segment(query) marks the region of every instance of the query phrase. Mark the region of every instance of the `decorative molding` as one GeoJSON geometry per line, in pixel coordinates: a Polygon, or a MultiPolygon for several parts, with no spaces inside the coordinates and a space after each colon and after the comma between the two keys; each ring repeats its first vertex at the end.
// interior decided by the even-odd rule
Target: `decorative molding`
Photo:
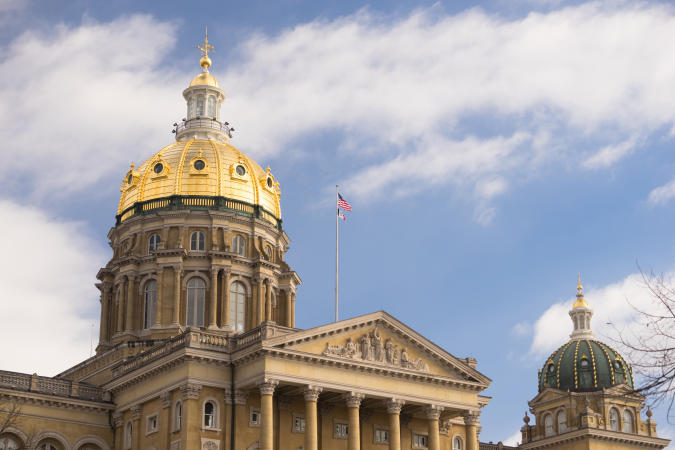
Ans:
{"type": "Polygon", "coordinates": [[[201,438],[201,446],[202,450],[219,450],[219,446],[220,442],[219,440],[203,438],[201,438]]]}
{"type": "Polygon", "coordinates": [[[319,396],[321,393],[323,389],[323,387],[315,385],[308,385],[303,389],[303,393],[305,401],[317,401],[319,396]]]}
{"type": "Polygon", "coordinates": [[[231,287],[234,282],[240,282],[245,285],[247,293],[247,297],[251,298],[252,294],[252,290],[251,285],[245,278],[238,274],[235,278],[231,276],[230,281],[230,286],[228,287],[231,291],[231,287]]]}
{"type": "Polygon", "coordinates": [[[374,409],[368,408],[360,408],[359,411],[359,420],[364,423],[369,423],[371,417],[374,412],[374,409]]]}
{"type": "Polygon", "coordinates": [[[329,418],[331,417],[331,413],[334,406],[334,403],[324,402],[319,402],[318,404],[318,408],[320,416],[321,417],[325,418],[329,418]]]}
{"type": "Polygon", "coordinates": [[[441,412],[444,410],[444,407],[435,405],[428,405],[423,408],[423,412],[425,413],[427,419],[430,420],[438,420],[440,417],[441,412]]]}
{"type": "Polygon", "coordinates": [[[122,427],[124,423],[124,413],[120,411],[113,413],[113,421],[115,425],[115,427],[122,427]]]}
{"type": "MultiPolygon", "coordinates": [[[[234,401],[235,405],[246,405],[249,394],[249,390],[235,389],[234,392],[234,401]]],[[[232,404],[232,393],[231,388],[224,388],[225,393],[224,397],[226,404],[232,404]]]]}
{"type": "Polygon", "coordinates": [[[130,409],[132,413],[132,417],[134,421],[139,420],[140,420],[142,413],[142,406],[139,404],[131,407],[130,409]]]}
{"type": "Polygon", "coordinates": [[[260,390],[260,395],[273,395],[275,388],[279,384],[279,380],[275,379],[265,378],[255,383],[260,390]]]}
{"type": "Polygon", "coordinates": [[[183,400],[194,399],[198,399],[203,385],[199,385],[190,383],[187,383],[179,387],[182,394],[183,400]]]}
{"type": "Polygon", "coordinates": [[[388,399],[383,401],[383,403],[387,408],[387,412],[390,414],[400,414],[401,410],[401,408],[405,405],[405,401],[400,399],[392,398],[393,399],[388,399]]]}
{"type": "Polygon", "coordinates": [[[200,278],[204,281],[206,286],[206,290],[210,290],[210,282],[209,277],[202,273],[196,270],[184,276],[182,283],[182,289],[185,290],[187,289],[187,283],[191,278],[198,277],[200,278]]]}
{"type": "Polygon", "coordinates": [[[359,408],[361,403],[365,396],[365,394],[354,392],[354,391],[342,394],[342,398],[344,399],[346,403],[348,408],[359,408]]]}
{"type": "Polygon", "coordinates": [[[408,429],[409,425],[412,420],[413,416],[410,414],[402,414],[399,416],[400,428],[403,429],[408,429]]]}
{"type": "Polygon", "coordinates": [[[367,333],[360,337],[357,344],[350,336],[345,347],[338,345],[332,346],[327,341],[327,346],[322,354],[325,356],[335,356],[347,359],[377,363],[389,366],[399,367],[426,372],[430,372],[429,367],[421,358],[413,359],[408,356],[407,348],[404,348],[400,351],[397,349],[398,345],[394,345],[390,337],[385,344],[376,327],[371,333],[367,333]]]}
{"type": "Polygon", "coordinates": [[[160,398],[162,402],[164,408],[167,408],[171,406],[172,398],[172,392],[168,391],[161,394],[160,393],[160,398]]]}
{"type": "Polygon", "coordinates": [[[181,440],[177,440],[172,442],[171,443],[171,450],[181,450],[181,440]]]}
{"type": "Polygon", "coordinates": [[[466,426],[474,425],[474,426],[479,424],[480,422],[479,418],[481,414],[481,412],[477,411],[468,411],[462,414],[463,419],[464,417],[464,422],[466,426]]]}
{"type": "Polygon", "coordinates": [[[279,411],[290,411],[290,405],[292,401],[292,397],[281,396],[277,396],[277,406],[279,411]]]}
{"type": "Polygon", "coordinates": [[[449,436],[449,432],[453,424],[449,421],[451,420],[441,419],[439,422],[439,433],[445,435],[445,436],[449,436]]]}

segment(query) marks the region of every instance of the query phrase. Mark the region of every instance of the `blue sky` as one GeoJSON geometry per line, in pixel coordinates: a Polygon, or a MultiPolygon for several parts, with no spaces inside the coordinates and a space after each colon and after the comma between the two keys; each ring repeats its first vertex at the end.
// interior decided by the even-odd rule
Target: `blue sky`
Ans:
{"type": "MultiPolygon", "coordinates": [[[[675,9],[670,3],[529,1],[439,2],[378,1],[367,3],[349,1],[211,2],[197,6],[180,2],[0,1],[0,118],[3,124],[0,173],[0,230],[4,240],[0,285],[7,287],[0,301],[6,314],[16,318],[7,331],[35,349],[42,358],[28,358],[24,348],[4,349],[2,369],[52,375],[89,356],[91,324],[97,337],[99,308],[93,277],[111,256],[105,237],[114,221],[121,180],[131,162],[139,163],[172,141],[171,125],[185,114],[181,92],[199,72],[197,45],[201,44],[205,25],[216,51],[211,71],[228,95],[222,114],[237,130],[231,143],[271,170],[281,183],[284,226],[292,240],[287,259],[304,281],[298,293],[297,325],[305,329],[332,321],[334,284],[334,185],[354,207],[340,227],[340,316],[345,318],[384,309],[457,356],[478,358],[478,369],[495,381],[486,393],[494,399],[483,413],[483,441],[508,440],[519,430],[528,401],[536,395],[537,370],[549,354],[568,339],[577,272],[581,272],[587,299],[595,310],[594,331],[603,340],[609,318],[619,324],[631,322],[626,298],[642,306],[650,301],[635,279],[639,267],[672,274],[674,249],[675,157],[672,151],[675,114],[675,9]]],[[[655,415],[662,436],[675,437],[662,408],[655,415]]]]}

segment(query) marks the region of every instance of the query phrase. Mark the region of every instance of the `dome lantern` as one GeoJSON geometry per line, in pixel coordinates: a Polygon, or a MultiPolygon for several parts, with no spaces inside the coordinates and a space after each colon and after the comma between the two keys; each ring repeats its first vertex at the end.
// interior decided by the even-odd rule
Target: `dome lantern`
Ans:
{"type": "Polygon", "coordinates": [[[570,336],[571,340],[586,339],[593,339],[595,336],[591,329],[590,323],[593,315],[593,310],[589,307],[588,303],[584,298],[583,290],[579,274],[577,288],[578,292],[576,296],[577,299],[574,304],[572,310],[568,311],[573,322],[573,332],[570,336]]]}
{"type": "Polygon", "coordinates": [[[187,103],[186,115],[182,122],[176,124],[175,132],[177,141],[187,141],[191,139],[211,139],[219,142],[228,143],[231,137],[231,130],[227,122],[223,123],[221,119],[221,108],[227,94],[221,89],[216,79],[208,72],[212,62],[208,55],[210,51],[215,53],[213,46],[208,43],[208,34],[206,34],[204,44],[197,47],[202,57],[199,62],[202,69],[201,73],[193,79],[188,88],[183,91],[183,96],[187,103]]]}

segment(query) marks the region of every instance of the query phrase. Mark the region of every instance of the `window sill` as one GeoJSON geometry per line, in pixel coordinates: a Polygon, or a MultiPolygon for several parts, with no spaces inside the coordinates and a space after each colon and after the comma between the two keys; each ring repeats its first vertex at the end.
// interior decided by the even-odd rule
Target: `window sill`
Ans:
{"type": "Polygon", "coordinates": [[[203,432],[206,431],[211,431],[215,432],[220,433],[221,429],[215,428],[201,426],[203,427],[201,428],[203,432]]]}
{"type": "Polygon", "coordinates": [[[292,429],[292,433],[299,434],[305,434],[305,431],[304,430],[300,430],[292,429]]]}
{"type": "Polygon", "coordinates": [[[342,436],[334,435],[333,438],[335,439],[348,440],[348,436],[342,436]]]}
{"type": "Polygon", "coordinates": [[[158,432],[158,428],[156,428],[152,430],[146,431],[145,435],[146,437],[151,434],[157,433],[158,432]]]}
{"type": "Polygon", "coordinates": [[[389,444],[389,442],[387,441],[373,441],[373,444],[376,445],[384,445],[388,446],[389,444]]]}

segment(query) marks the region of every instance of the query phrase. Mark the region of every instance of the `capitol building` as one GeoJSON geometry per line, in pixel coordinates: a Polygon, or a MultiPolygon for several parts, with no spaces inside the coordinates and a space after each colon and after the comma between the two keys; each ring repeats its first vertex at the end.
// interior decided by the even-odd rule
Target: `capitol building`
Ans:
{"type": "MultiPolygon", "coordinates": [[[[0,450],[383,450],[502,450],[503,444],[479,443],[482,410],[491,402],[485,392],[492,380],[478,370],[475,358],[458,358],[383,311],[303,330],[295,327],[296,300],[302,279],[284,260],[290,240],[282,220],[280,186],[271,168],[263,168],[230,143],[233,131],[220,113],[226,94],[210,71],[209,44],[202,45],[201,72],[183,91],[186,119],[174,125],[175,141],[121,175],[120,199],[108,239],[112,252],[110,261],[96,273],[100,295],[100,334],[95,356],[52,377],[0,371],[0,399],[22,405],[17,419],[0,433],[0,450]]],[[[645,397],[635,391],[631,367],[614,349],[596,339],[591,331],[592,311],[579,283],[577,299],[571,310],[571,338],[545,361],[538,377],[538,395],[526,404],[514,405],[513,415],[528,409],[522,430],[522,449],[664,449],[670,442],[657,436],[657,426],[645,404],[645,397]]]]}

